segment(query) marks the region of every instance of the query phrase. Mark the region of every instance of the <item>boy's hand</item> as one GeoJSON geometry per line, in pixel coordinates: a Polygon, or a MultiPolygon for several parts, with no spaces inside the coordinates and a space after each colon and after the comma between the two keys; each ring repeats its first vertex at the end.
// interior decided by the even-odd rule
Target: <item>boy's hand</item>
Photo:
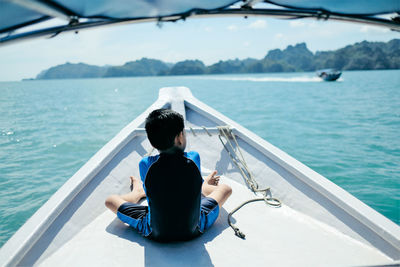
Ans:
{"type": "Polygon", "coordinates": [[[218,185],[220,177],[221,176],[216,175],[217,173],[217,172],[215,169],[206,179],[207,183],[210,185],[214,185],[214,186],[218,185]]]}

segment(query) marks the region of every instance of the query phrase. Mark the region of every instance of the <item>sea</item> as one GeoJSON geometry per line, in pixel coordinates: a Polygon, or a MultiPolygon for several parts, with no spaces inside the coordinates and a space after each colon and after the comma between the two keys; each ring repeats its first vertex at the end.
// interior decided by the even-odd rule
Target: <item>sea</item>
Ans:
{"type": "Polygon", "coordinates": [[[39,80],[11,82],[0,82],[0,247],[4,244],[26,221],[57,190],[104,145],[124,127],[157,99],[159,88],[170,86],[187,86],[195,97],[249,129],[341,187],[400,226],[400,70],[380,71],[347,71],[337,82],[324,82],[313,73],[284,73],[176,76],[94,79],[39,80]]]}

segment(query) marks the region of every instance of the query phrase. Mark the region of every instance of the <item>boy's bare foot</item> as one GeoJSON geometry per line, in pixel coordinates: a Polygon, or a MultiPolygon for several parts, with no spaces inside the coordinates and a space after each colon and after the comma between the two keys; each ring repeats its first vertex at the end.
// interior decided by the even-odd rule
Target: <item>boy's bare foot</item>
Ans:
{"type": "Polygon", "coordinates": [[[130,176],[131,183],[130,187],[131,191],[143,197],[146,197],[145,192],[143,188],[143,183],[140,179],[133,176],[130,176]]]}
{"type": "Polygon", "coordinates": [[[205,179],[207,183],[207,184],[217,186],[219,182],[220,176],[216,175],[217,173],[217,171],[215,170],[206,178],[205,179]]]}

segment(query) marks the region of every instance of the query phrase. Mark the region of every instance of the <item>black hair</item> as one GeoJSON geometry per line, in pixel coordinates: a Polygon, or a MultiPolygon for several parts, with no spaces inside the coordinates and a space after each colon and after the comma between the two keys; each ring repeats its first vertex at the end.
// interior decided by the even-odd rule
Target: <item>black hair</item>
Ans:
{"type": "Polygon", "coordinates": [[[182,115],[172,110],[166,109],[158,109],[151,112],[146,119],[145,126],[146,132],[149,140],[153,147],[159,150],[165,150],[171,148],[174,144],[174,139],[179,133],[183,131],[184,127],[184,120],[182,115]]]}

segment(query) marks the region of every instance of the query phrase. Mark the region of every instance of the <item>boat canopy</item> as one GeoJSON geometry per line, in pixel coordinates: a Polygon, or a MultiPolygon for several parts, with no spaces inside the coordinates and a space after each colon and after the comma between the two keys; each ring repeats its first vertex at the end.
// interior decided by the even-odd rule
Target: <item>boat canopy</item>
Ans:
{"type": "Polygon", "coordinates": [[[318,0],[281,0],[271,1],[249,0],[245,1],[229,0],[140,0],[133,1],[125,0],[0,0],[0,44],[17,40],[35,37],[53,35],[66,31],[75,31],[85,28],[110,24],[155,21],[175,21],[192,17],[217,16],[240,16],[261,15],[280,18],[303,18],[312,17],[318,19],[328,19],[367,23],[390,28],[394,30],[400,31],[400,0],[355,0],[351,1],[343,0],[332,1],[318,0]],[[39,25],[43,22],[54,18],[61,19],[64,23],[57,26],[36,27],[28,31],[28,26],[39,25]],[[378,15],[396,13],[393,18],[383,18],[378,15]]]}

